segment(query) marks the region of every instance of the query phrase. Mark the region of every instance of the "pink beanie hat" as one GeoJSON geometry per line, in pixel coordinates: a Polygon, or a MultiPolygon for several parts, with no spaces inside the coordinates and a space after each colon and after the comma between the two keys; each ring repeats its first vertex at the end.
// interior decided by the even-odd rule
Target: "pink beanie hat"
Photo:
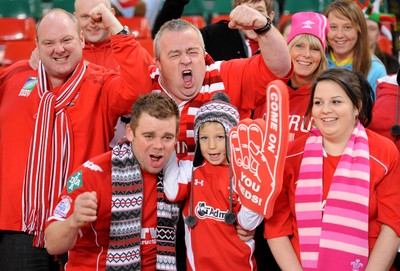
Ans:
{"type": "Polygon", "coordinates": [[[292,18],[291,30],[286,42],[288,44],[297,36],[301,34],[310,34],[318,38],[320,41],[324,50],[325,50],[326,46],[326,36],[329,30],[329,24],[327,19],[324,15],[314,12],[298,12],[293,15],[292,18]]]}

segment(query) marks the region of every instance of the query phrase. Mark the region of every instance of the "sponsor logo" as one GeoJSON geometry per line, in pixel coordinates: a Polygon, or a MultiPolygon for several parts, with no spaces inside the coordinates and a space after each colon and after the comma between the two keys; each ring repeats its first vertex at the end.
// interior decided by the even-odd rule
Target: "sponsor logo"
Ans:
{"type": "Polygon", "coordinates": [[[204,180],[200,180],[196,179],[194,181],[194,185],[199,186],[204,186],[204,180]]]}
{"type": "Polygon", "coordinates": [[[55,216],[60,216],[58,217],[66,218],[71,206],[72,199],[68,196],[63,196],[62,199],[55,208],[53,213],[54,213],[55,216]]]}
{"type": "Polygon", "coordinates": [[[312,29],[312,25],[316,24],[312,21],[310,20],[306,20],[308,21],[303,21],[302,24],[303,25],[302,28],[305,28],[312,29]]]}
{"type": "Polygon", "coordinates": [[[103,172],[102,168],[99,166],[90,161],[86,161],[83,165],[85,167],[92,170],[93,171],[103,172]]]}
{"type": "Polygon", "coordinates": [[[27,80],[24,85],[20,91],[19,95],[17,96],[28,97],[37,83],[38,82],[38,78],[36,77],[30,76],[27,80]]]}
{"type": "Polygon", "coordinates": [[[352,268],[352,271],[359,271],[363,266],[363,264],[362,264],[360,259],[356,259],[356,260],[351,262],[350,264],[352,268]]]}
{"type": "Polygon", "coordinates": [[[222,212],[219,208],[215,208],[211,206],[207,206],[207,203],[205,202],[198,202],[197,206],[195,208],[195,212],[196,216],[200,219],[206,219],[208,218],[224,222],[224,220],[225,216],[228,211],[229,210],[223,211],[222,212]]]}
{"type": "Polygon", "coordinates": [[[82,171],[78,171],[68,178],[67,185],[67,189],[69,194],[70,193],[72,192],[76,189],[82,187],[83,184],[82,179],[82,171]]]}

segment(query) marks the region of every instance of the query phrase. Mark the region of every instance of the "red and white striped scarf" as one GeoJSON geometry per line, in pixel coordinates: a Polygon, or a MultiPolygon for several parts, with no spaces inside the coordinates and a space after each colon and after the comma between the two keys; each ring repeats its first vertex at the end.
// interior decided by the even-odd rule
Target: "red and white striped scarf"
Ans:
{"type": "Polygon", "coordinates": [[[341,157],[334,174],[327,198],[324,212],[322,200],[323,156],[322,135],[318,129],[313,129],[308,138],[305,147],[295,194],[295,207],[300,243],[300,254],[303,271],[331,271],[338,270],[361,271],[365,269],[368,261],[368,215],[370,183],[370,171],[368,139],[363,126],[358,122],[341,157]]]}
{"type": "Polygon", "coordinates": [[[40,61],[38,71],[39,76],[38,93],[40,100],[33,134],[30,147],[24,181],[22,200],[22,230],[30,234],[35,235],[33,246],[44,247],[44,229],[48,216],[51,212],[68,176],[72,162],[73,152],[73,138],[67,114],[64,109],[67,107],[77,94],[79,90],[81,81],[86,69],[84,62],[81,60],[70,78],[60,87],[57,94],[48,89],[48,82],[44,66],[40,61]]]}
{"type": "MultiPolygon", "coordinates": [[[[194,154],[195,147],[194,132],[194,119],[199,108],[205,103],[211,100],[211,97],[217,92],[222,92],[226,93],[225,87],[220,74],[220,69],[221,61],[214,61],[210,55],[206,53],[205,57],[206,71],[202,87],[197,96],[191,100],[184,104],[183,108],[180,107],[181,112],[180,121],[180,131],[178,137],[178,142],[176,147],[176,151],[179,158],[182,158],[194,154]]],[[[153,84],[152,89],[153,92],[164,92],[170,95],[167,91],[162,88],[159,82],[160,72],[158,68],[154,65],[150,67],[150,75],[153,84]]]]}

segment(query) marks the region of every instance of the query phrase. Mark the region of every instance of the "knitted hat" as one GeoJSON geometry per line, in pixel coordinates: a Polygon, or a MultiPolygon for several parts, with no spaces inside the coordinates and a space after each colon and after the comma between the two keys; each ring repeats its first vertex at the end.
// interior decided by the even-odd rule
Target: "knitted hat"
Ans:
{"type": "Polygon", "coordinates": [[[369,14],[364,14],[366,19],[368,19],[374,21],[379,24],[381,23],[380,20],[380,14],[378,13],[373,13],[369,14]]]}
{"type": "MultiPolygon", "coordinates": [[[[218,92],[212,97],[211,101],[207,103],[200,107],[195,118],[194,123],[194,132],[196,147],[194,155],[193,166],[197,167],[201,165],[204,159],[201,153],[198,136],[201,125],[207,122],[218,122],[224,127],[226,136],[232,128],[238,124],[239,120],[239,114],[237,108],[233,106],[229,103],[229,99],[227,95],[223,93],[218,92]]],[[[229,161],[229,152],[228,145],[226,142],[227,150],[227,158],[229,161]]]]}
{"type": "Polygon", "coordinates": [[[383,23],[396,25],[396,18],[395,14],[389,13],[381,13],[380,10],[382,0],[376,0],[367,6],[363,8],[363,12],[365,16],[365,18],[374,21],[380,25],[383,23]]]}
{"type": "Polygon", "coordinates": [[[325,50],[326,46],[326,36],[329,30],[329,24],[327,19],[324,15],[314,12],[298,12],[293,15],[292,18],[291,30],[288,37],[286,42],[288,44],[297,36],[301,34],[310,34],[318,38],[320,41],[324,50],[325,50]]]}

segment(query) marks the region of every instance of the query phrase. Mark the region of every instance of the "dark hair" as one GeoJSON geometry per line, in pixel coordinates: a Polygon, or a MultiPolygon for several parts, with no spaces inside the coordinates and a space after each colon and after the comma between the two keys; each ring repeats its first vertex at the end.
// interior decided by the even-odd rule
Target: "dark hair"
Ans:
{"type": "Polygon", "coordinates": [[[165,22],[161,27],[155,36],[154,41],[154,47],[153,45],[154,53],[156,58],[159,59],[161,54],[160,40],[163,34],[170,31],[173,32],[182,32],[191,29],[195,31],[199,37],[200,45],[204,53],[205,53],[205,46],[203,37],[199,29],[188,21],[180,19],[172,19],[172,20],[165,22]]]}
{"type": "Polygon", "coordinates": [[[252,3],[256,4],[260,2],[264,2],[265,3],[268,15],[275,10],[274,9],[274,1],[272,0],[233,0],[232,2],[232,6],[235,7],[241,4],[248,3],[252,3]]]}
{"type": "Polygon", "coordinates": [[[141,115],[145,113],[157,119],[165,120],[172,117],[176,117],[177,131],[177,135],[179,131],[180,114],[178,107],[175,101],[170,97],[162,93],[153,92],[140,96],[134,104],[132,108],[131,118],[130,125],[134,133],[138,125],[138,121],[141,115]]]}
{"type": "Polygon", "coordinates": [[[315,81],[312,86],[311,98],[306,111],[306,116],[310,117],[312,109],[316,86],[317,86],[319,82],[328,80],[337,83],[345,92],[352,102],[355,107],[359,110],[358,118],[362,124],[366,127],[369,125],[372,119],[372,112],[374,97],[374,93],[370,84],[360,72],[355,72],[342,68],[331,68],[323,72],[315,81]]]}

